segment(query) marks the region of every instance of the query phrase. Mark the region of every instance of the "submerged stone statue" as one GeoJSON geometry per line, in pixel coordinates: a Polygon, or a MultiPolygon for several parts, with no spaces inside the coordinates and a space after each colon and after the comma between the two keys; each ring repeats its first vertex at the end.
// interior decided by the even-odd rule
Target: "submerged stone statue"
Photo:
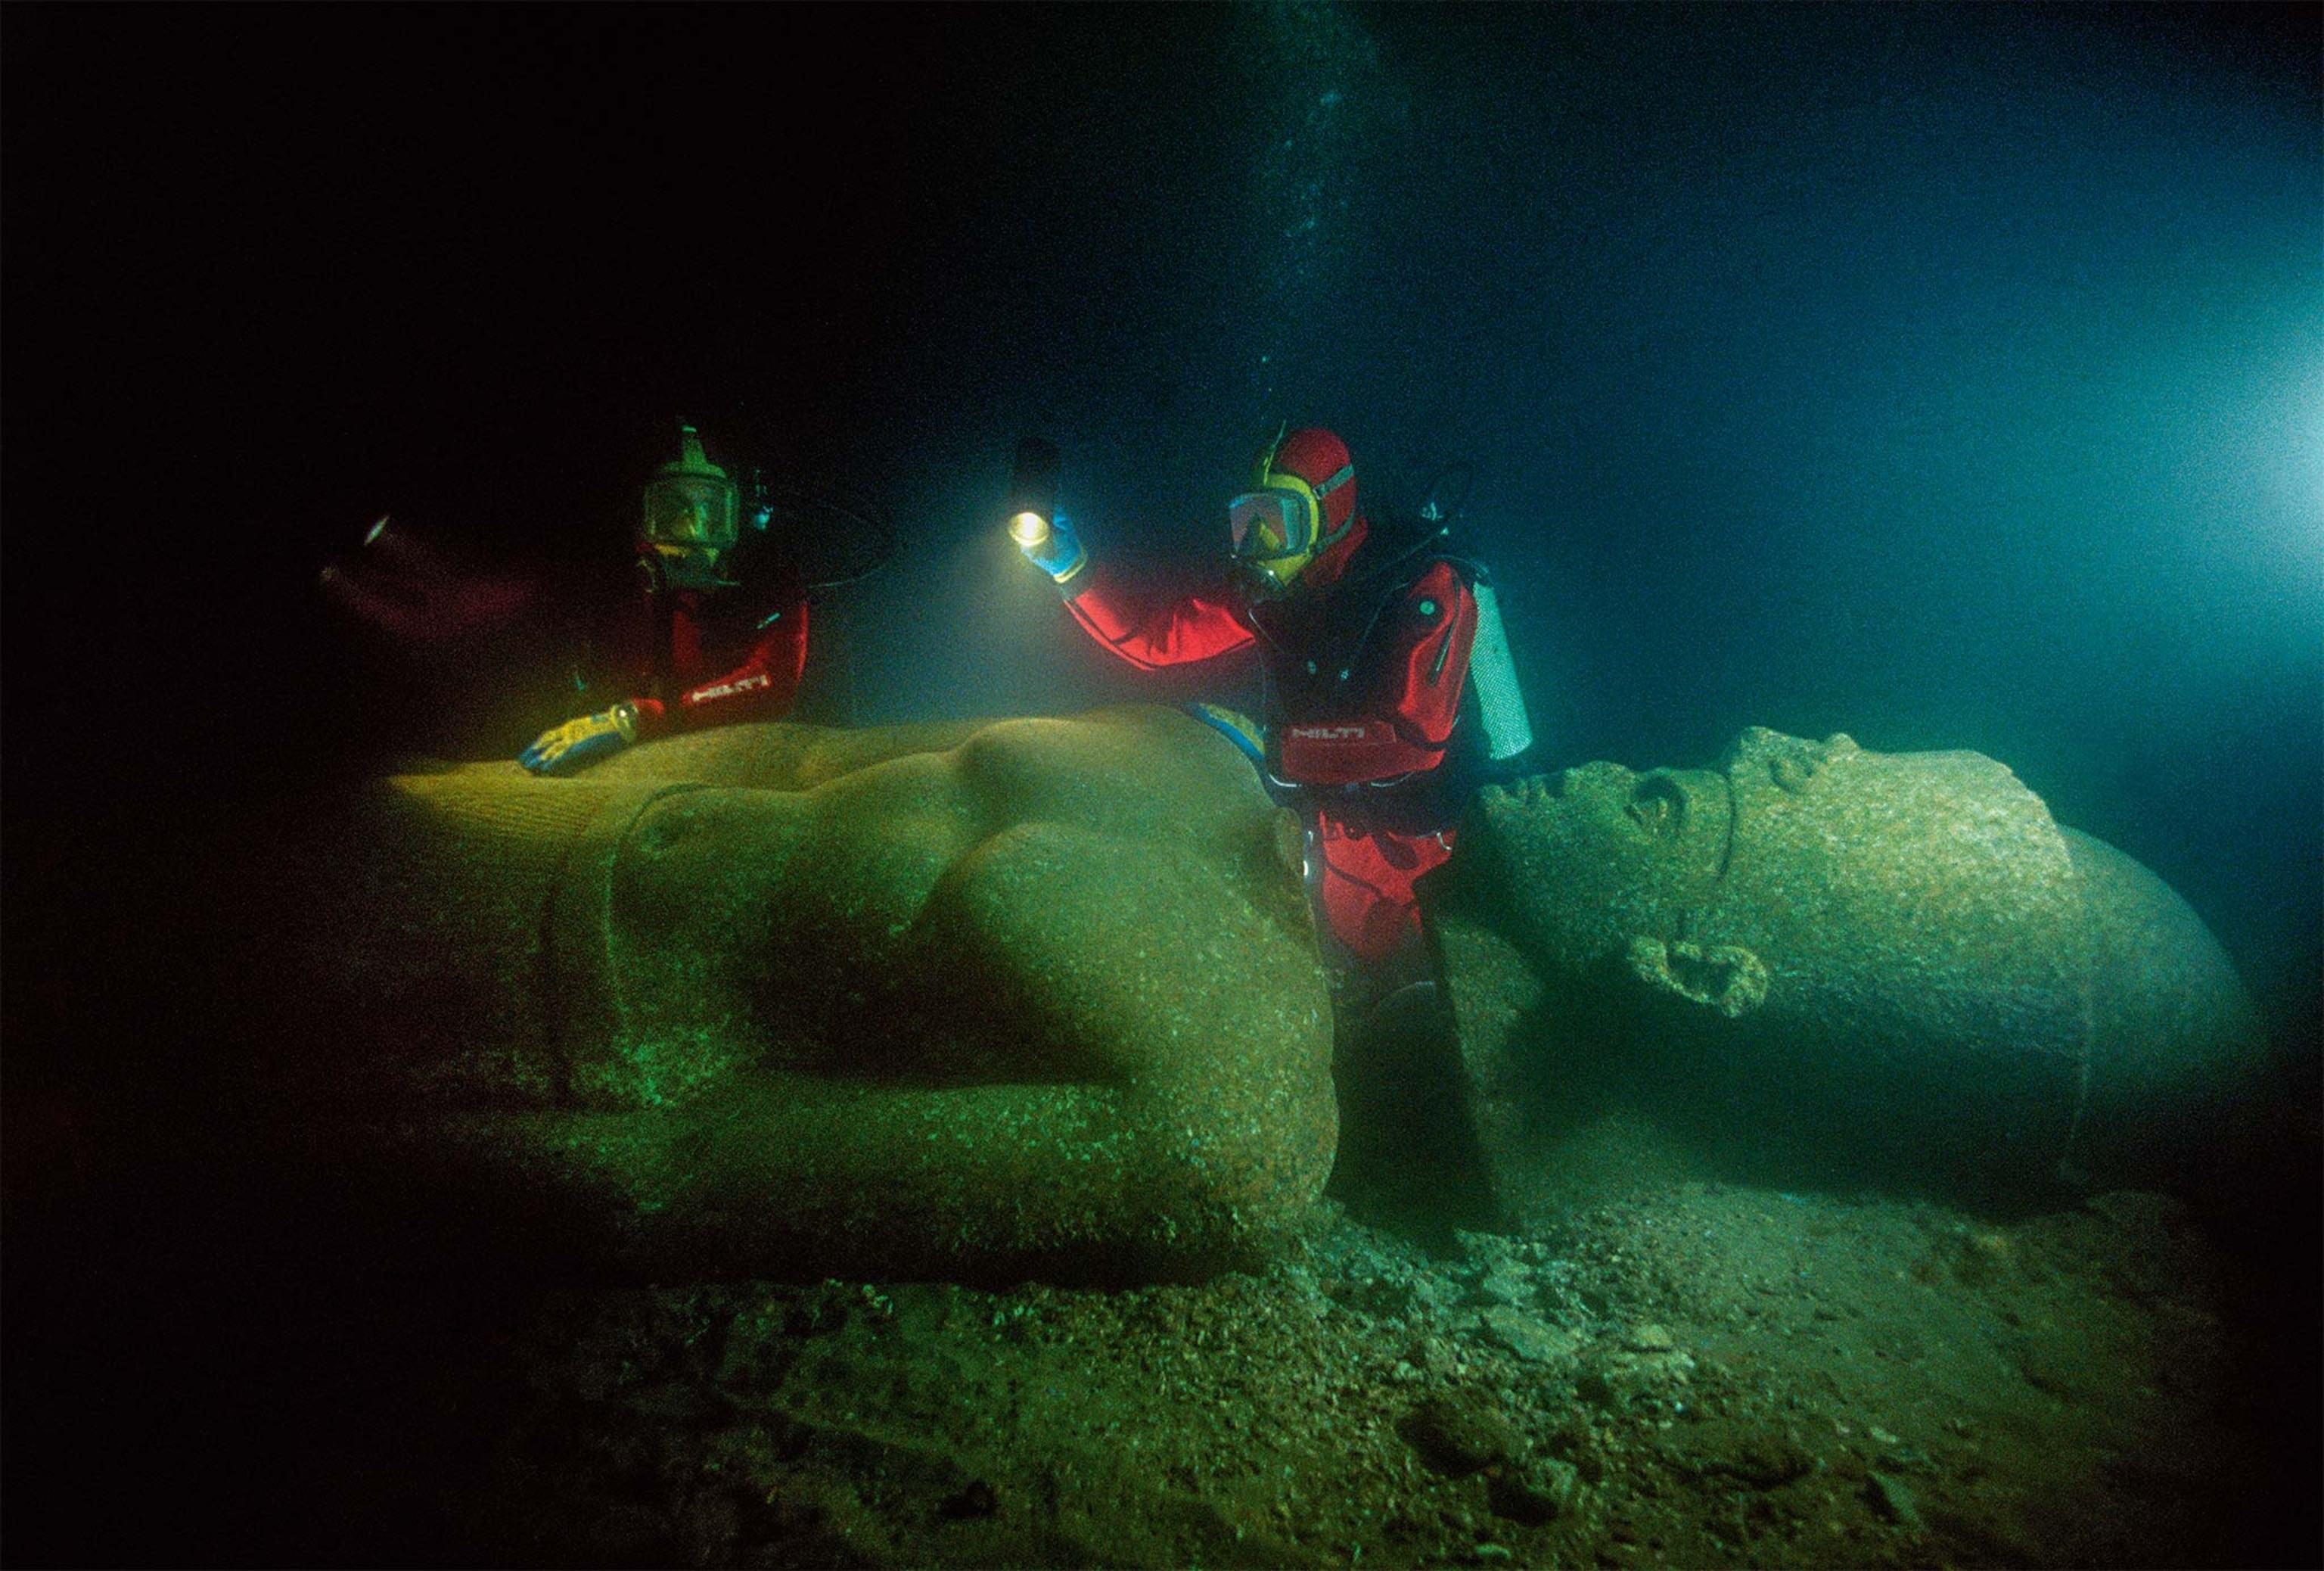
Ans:
{"type": "Polygon", "coordinates": [[[2153,874],[2108,846],[2054,824],[2043,804],[2003,765],[1975,753],[1874,754],[1840,735],[1820,744],[1751,728],[1711,768],[1647,772],[1596,762],[1481,794],[1429,907],[1446,964],[1479,1135],[1504,1210],[1526,1210],[1559,1130],[1617,1100],[1646,1108],[1771,1175],[1809,1168],[1888,1179],[1917,1171],[1975,1182],[2015,1183],[2067,1164],[2126,1182],[2165,1178],[2203,1160],[2264,1058],[2255,1010],[2202,922],[2153,874]]]}
{"type": "MultiPolygon", "coordinates": [[[[1297,823],[1270,804],[1239,752],[1178,711],[1140,706],[1082,716],[840,731],[772,723],[641,745],[569,780],[537,779],[507,763],[416,768],[238,841],[226,882],[192,886],[219,932],[198,971],[243,1026],[252,1130],[290,1136],[315,1174],[346,1170],[392,1209],[430,1196],[563,1256],[699,1274],[1187,1278],[1258,1259],[1308,1218],[1338,1151],[1332,1011],[1300,880],[1297,823]]],[[[2200,920],[2146,869],[2066,828],[2001,764],[1969,753],[1887,755],[1749,730],[1711,769],[1637,772],[1598,762],[1480,797],[1454,859],[1425,894],[1459,1037],[1460,1157],[1482,1150],[1490,1204],[1520,1218],[1542,1197],[1561,1133],[1615,1104],[1647,1112],[1766,1178],[1837,1172],[1884,1183],[1922,1173],[2015,1184],[2072,1163],[2115,1182],[2161,1182],[2209,1151],[2263,1055],[2254,1009],[2200,920]]],[[[1439,1191],[1460,1175],[1415,1151],[1439,1191]]],[[[1379,1067],[1359,1053],[1341,1071],[1360,1081],[1379,1067]]]]}
{"type": "Polygon", "coordinates": [[[570,780],[536,780],[511,764],[447,766],[397,776],[277,835],[243,873],[240,1018],[256,1023],[254,1083],[271,1118],[411,1180],[542,1218],[574,1246],[656,1271],[1007,1277],[1030,1271],[1120,1279],[1198,1274],[1255,1257],[1303,1221],[1326,1179],[1336,1147],[1329,1003],[1299,880],[1296,835],[1232,747],[1176,710],[1133,707],[1084,716],[839,732],[785,724],[741,726],[640,747],[570,780]]]}

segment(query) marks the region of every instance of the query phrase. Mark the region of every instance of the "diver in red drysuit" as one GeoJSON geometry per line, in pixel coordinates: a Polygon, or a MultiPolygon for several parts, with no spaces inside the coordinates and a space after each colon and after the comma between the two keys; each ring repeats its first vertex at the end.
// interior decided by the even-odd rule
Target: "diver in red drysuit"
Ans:
{"type": "Polygon", "coordinates": [[[1056,581],[1075,620],[1101,643],[1143,670],[1201,661],[1256,645],[1265,664],[1267,700],[1263,729],[1213,706],[1196,708],[1254,759],[1277,796],[1308,815],[1308,884],[1337,974],[1425,972],[1414,882],[1451,855],[1465,754],[1473,749],[1477,720],[1462,708],[1479,620],[1476,567],[1447,553],[1442,528],[1383,528],[1358,509],[1354,467],[1345,444],[1330,430],[1306,428],[1278,438],[1258,460],[1252,488],[1230,504],[1235,571],[1227,588],[1153,605],[1090,561],[1066,520],[1019,550],[1056,581]]]}
{"type": "Polygon", "coordinates": [[[737,488],[719,467],[707,461],[695,429],[684,427],[680,457],[664,465],[647,489],[637,557],[642,591],[616,642],[628,654],[629,695],[603,711],[577,717],[542,734],[519,758],[525,769],[540,773],[561,773],[640,740],[708,726],[784,718],[790,711],[806,666],[808,606],[796,570],[780,561],[762,531],[739,525],[737,488]]]}

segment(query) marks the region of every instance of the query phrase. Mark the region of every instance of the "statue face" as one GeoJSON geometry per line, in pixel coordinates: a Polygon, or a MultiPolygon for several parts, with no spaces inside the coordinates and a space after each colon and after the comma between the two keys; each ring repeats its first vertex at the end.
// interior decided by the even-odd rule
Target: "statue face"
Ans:
{"type": "Polygon", "coordinates": [[[1499,904],[1526,914],[1526,936],[1538,952],[1561,963],[1584,964],[1640,933],[1677,936],[1685,911],[1702,905],[1716,885],[1728,858],[1732,816],[1726,777],[1711,770],[1656,770],[1642,773],[1610,762],[1594,762],[1481,792],[1463,835],[1469,866],[1499,884],[1499,904]]]}
{"type": "Polygon", "coordinates": [[[2000,763],[1973,753],[1875,753],[1840,734],[1818,743],[1755,727],[1742,732],[1712,769],[1636,772],[1610,763],[1591,763],[1480,797],[1474,825],[1474,890],[1490,919],[1546,974],[1613,966],[1655,987],[1737,1013],[1767,1001],[1795,1015],[1828,1012],[1865,1034],[1978,1040],[2004,1056],[2039,1043],[2068,1061],[2080,1052],[2080,980],[2085,947],[2077,882],[2059,832],[2041,802],[2000,763]],[[1737,989],[1702,979],[1717,969],[1722,976],[1783,977],[1780,998],[1760,982],[1737,989]]]}

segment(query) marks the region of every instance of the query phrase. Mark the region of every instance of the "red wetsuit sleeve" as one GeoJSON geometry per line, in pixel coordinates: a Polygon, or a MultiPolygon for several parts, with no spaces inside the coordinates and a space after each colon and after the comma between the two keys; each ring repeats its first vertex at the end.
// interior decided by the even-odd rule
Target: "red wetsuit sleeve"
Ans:
{"type": "Polygon", "coordinates": [[[785,608],[765,624],[741,665],[686,689],[671,703],[643,698],[633,700],[640,738],[740,722],[778,720],[790,713],[804,670],[807,647],[807,607],[802,600],[785,608]]]}
{"type": "Polygon", "coordinates": [[[1439,560],[1384,615],[1394,619],[1382,639],[1367,711],[1347,719],[1290,725],[1280,736],[1280,762],[1283,777],[1299,784],[1329,785],[1379,781],[1434,768],[1442,762],[1457,717],[1477,625],[1477,606],[1472,592],[1450,564],[1439,560]]]}
{"type": "Polygon", "coordinates": [[[1255,637],[1224,596],[1196,595],[1157,606],[1125,588],[1093,562],[1066,587],[1066,605],[1075,620],[1099,642],[1139,669],[1152,670],[1209,659],[1250,645],[1255,637]]]}

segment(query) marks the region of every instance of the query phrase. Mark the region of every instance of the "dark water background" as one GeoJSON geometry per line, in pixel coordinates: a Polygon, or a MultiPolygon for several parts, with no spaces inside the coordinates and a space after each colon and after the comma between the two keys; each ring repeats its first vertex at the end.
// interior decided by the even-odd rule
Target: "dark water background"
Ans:
{"type": "Polygon", "coordinates": [[[5,797],[13,887],[125,825],[178,824],[412,738],[317,605],[313,574],[384,510],[569,585],[622,551],[637,481],[684,413],[724,448],[867,493],[904,534],[891,569],[827,604],[804,716],[861,723],[1247,690],[1240,671],[1141,679],[1080,640],[1000,537],[995,512],[1012,439],[1038,430],[1064,445],[1067,501],[1098,551],[1162,572],[1193,570],[1220,550],[1220,504],[1277,419],[1332,423],[1351,440],[1370,498],[1407,504],[1437,463],[1477,465],[1470,541],[1495,567],[1547,765],[1701,763],[1747,723],[1892,750],[1973,747],[2009,762],[2058,813],[2152,865],[2206,915],[2264,1002],[2312,1056],[2324,917],[2324,199],[2315,7],[585,8],[13,8],[5,22],[5,797]]]}

